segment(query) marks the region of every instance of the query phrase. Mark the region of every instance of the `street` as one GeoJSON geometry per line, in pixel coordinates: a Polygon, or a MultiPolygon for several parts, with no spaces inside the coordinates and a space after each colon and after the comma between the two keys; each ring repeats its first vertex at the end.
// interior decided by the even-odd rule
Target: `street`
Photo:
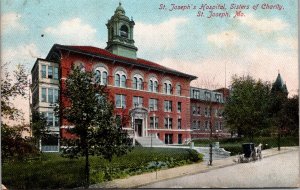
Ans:
{"type": "Polygon", "coordinates": [[[251,187],[255,188],[266,187],[297,187],[299,183],[299,151],[293,151],[282,154],[265,158],[260,161],[253,162],[249,163],[238,164],[231,166],[217,169],[206,172],[172,179],[150,184],[142,187],[143,188],[238,188],[251,187]]]}

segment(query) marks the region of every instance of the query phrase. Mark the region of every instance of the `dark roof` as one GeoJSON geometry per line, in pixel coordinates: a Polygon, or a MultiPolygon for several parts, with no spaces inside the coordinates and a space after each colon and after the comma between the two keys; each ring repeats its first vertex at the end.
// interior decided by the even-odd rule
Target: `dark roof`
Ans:
{"type": "Polygon", "coordinates": [[[47,57],[48,58],[50,54],[50,52],[54,50],[55,49],[62,49],[92,56],[98,57],[109,60],[123,63],[133,65],[144,68],[149,69],[149,68],[155,70],[180,76],[184,77],[189,78],[192,80],[196,79],[197,77],[192,75],[186,74],[163,66],[153,62],[139,58],[135,59],[125,57],[116,55],[104,49],[99,48],[91,46],[68,46],[64,45],[54,44],[52,48],[47,57]]]}

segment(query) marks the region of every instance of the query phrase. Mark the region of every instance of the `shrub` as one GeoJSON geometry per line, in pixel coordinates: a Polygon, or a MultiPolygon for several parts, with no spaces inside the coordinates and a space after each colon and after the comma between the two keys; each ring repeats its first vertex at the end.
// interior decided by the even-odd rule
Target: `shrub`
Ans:
{"type": "MultiPolygon", "coordinates": [[[[29,162],[17,162],[15,163],[9,162],[2,164],[3,177],[2,181],[8,188],[17,189],[36,189],[59,188],[69,188],[82,187],[84,184],[84,178],[83,174],[84,168],[84,158],[70,159],[61,157],[60,154],[50,153],[45,153],[37,160],[32,160],[29,162]]],[[[91,183],[99,183],[113,179],[125,177],[129,175],[134,175],[155,170],[154,161],[159,163],[157,169],[173,167],[194,162],[201,161],[203,156],[194,150],[179,148],[146,148],[136,147],[129,153],[120,157],[114,156],[110,162],[100,157],[92,156],[90,158],[91,169],[90,174],[91,183]]]]}

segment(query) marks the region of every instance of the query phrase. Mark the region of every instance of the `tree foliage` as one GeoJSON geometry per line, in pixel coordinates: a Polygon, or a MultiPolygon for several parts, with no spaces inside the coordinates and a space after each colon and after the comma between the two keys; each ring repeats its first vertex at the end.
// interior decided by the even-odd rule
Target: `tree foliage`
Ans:
{"type": "Polygon", "coordinates": [[[37,111],[32,111],[32,122],[31,126],[32,134],[34,142],[37,146],[39,146],[39,142],[42,138],[46,136],[46,135],[49,131],[47,127],[47,121],[43,114],[42,114],[37,111]]]}
{"type": "Polygon", "coordinates": [[[22,132],[27,131],[28,133],[28,128],[23,126],[16,126],[10,127],[4,124],[1,127],[1,151],[2,161],[11,160],[9,161],[20,160],[24,160],[29,157],[32,156],[37,155],[39,152],[37,148],[32,144],[30,139],[22,137],[22,132]]]}
{"type": "Polygon", "coordinates": [[[126,132],[116,126],[119,126],[114,115],[113,108],[113,104],[108,99],[106,91],[106,87],[98,85],[94,79],[94,74],[91,72],[82,72],[77,68],[73,68],[65,83],[66,89],[63,93],[63,96],[68,102],[66,107],[62,108],[62,117],[72,124],[71,125],[75,126],[68,131],[78,137],[73,140],[69,138],[66,142],[69,147],[63,152],[70,157],[82,156],[86,156],[86,170],[87,182],[86,187],[88,187],[89,181],[89,165],[88,156],[91,154],[101,156],[111,161],[113,155],[120,155],[126,153],[131,148],[131,141],[126,132]]]}
{"type": "Polygon", "coordinates": [[[4,70],[3,74],[1,76],[1,116],[3,117],[7,117],[11,119],[18,119],[21,113],[20,110],[19,110],[12,105],[10,101],[17,97],[17,96],[21,96],[25,97],[26,93],[26,88],[28,84],[27,79],[27,74],[24,65],[17,65],[17,69],[13,71],[13,75],[11,77],[11,75],[6,69],[5,70],[3,65],[0,70],[4,70]]]}
{"type": "Polygon", "coordinates": [[[269,120],[267,116],[268,109],[268,105],[270,90],[270,85],[259,80],[257,81],[249,76],[244,77],[240,77],[234,76],[232,80],[232,90],[231,95],[226,103],[224,112],[227,124],[231,129],[233,131],[238,132],[239,135],[243,134],[247,136],[252,140],[254,135],[269,126],[269,120]]]}

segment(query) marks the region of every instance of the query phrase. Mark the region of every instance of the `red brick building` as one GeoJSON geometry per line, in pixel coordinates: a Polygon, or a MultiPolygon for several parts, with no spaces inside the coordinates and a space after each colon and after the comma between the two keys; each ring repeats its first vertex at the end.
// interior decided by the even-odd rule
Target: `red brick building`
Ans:
{"type": "MultiPolygon", "coordinates": [[[[202,135],[194,135],[200,131],[191,130],[191,124],[196,116],[191,111],[191,101],[193,104],[199,100],[194,99],[190,99],[190,82],[198,77],[170,69],[150,61],[138,58],[136,54],[138,49],[134,44],[133,32],[135,23],[126,16],[123,8],[120,4],[115,11],[115,13],[107,23],[108,37],[107,47],[104,49],[96,47],[86,46],[71,46],[55,44],[51,49],[46,58],[37,60],[32,70],[33,83],[32,87],[33,101],[32,108],[45,114],[49,125],[53,128],[52,133],[59,138],[70,137],[70,134],[66,132],[68,128],[72,126],[60,118],[56,117],[53,111],[54,105],[60,102],[61,106],[66,106],[67,100],[57,94],[65,90],[64,83],[73,65],[77,66],[86,71],[93,71],[100,84],[107,86],[109,94],[115,105],[115,111],[116,117],[125,117],[130,116],[131,120],[123,128],[128,131],[132,138],[140,137],[155,136],[166,144],[179,144],[190,141],[192,137],[191,134],[198,138],[202,135]]],[[[57,151],[54,147],[45,145],[44,151],[57,151]]],[[[219,122],[221,129],[225,125],[219,122]]]]}

